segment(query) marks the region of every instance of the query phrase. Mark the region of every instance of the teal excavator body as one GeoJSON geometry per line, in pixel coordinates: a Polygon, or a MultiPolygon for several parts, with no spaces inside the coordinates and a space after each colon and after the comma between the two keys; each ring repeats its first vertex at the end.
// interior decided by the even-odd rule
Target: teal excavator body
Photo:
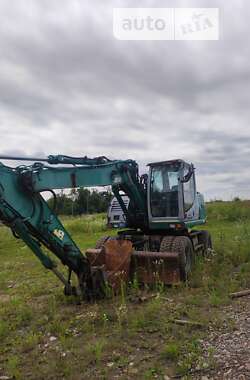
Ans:
{"type": "Polygon", "coordinates": [[[21,238],[40,260],[45,267],[53,271],[65,285],[65,294],[79,293],[88,299],[102,296],[104,277],[102,271],[99,266],[91,266],[89,258],[78,247],[60,221],[41,194],[46,191],[50,191],[56,199],[55,189],[101,186],[111,185],[114,194],[118,200],[126,217],[129,229],[119,233],[119,239],[130,240],[135,251],[144,250],[146,246],[155,252],[159,251],[163,238],[169,236],[188,236],[190,227],[205,223],[206,218],[203,197],[196,192],[194,167],[181,160],[168,161],[150,164],[149,174],[140,176],[137,163],[132,160],[110,160],[105,157],[98,157],[91,159],[87,157],[77,158],[62,155],[50,156],[46,159],[38,159],[2,156],[0,159],[27,160],[34,160],[33,165],[22,165],[13,168],[0,163],[0,220],[11,229],[15,237],[21,238]],[[57,269],[56,265],[46,253],[45,247],[54,253],[69,270],[69,277],[65,278],[57,269]],[[72,288],[70,279],[72,270],[77,275],[79,282],[78,288],[72,288]],[[128,210],[124,203],[121,194],[126,194],[130,200],[128,210]]]}

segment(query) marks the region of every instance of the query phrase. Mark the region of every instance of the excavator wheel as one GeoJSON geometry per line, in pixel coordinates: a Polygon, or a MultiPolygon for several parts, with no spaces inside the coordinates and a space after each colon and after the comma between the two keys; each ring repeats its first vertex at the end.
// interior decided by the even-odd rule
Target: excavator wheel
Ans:
{"type": "Polygon", "coordinates": [[[186,281],[191,270],[193,259],[193,247],[191,242],[189,238],[185,236],[167,236],[162,239],[160,250],[161,252],[166,251],[175,252],[179,254],[179,260],[180,278],[182,281],[186,281]]]}
{"type": "Polygon", "coordinates": [[[91,278],[92,292],[90,295],[90,301],[92,297],[93,300],[97,299],[101,299],[105,298],[106,294],[106,286],[103,272],[101,268],[95,267],[96,268],[91,268],[91,278]]]}
{"type": "Polygon", "coordinates": [[[162,240],[160,246],[160,252],[166,252],[170,251],[171,252],[173,251],[172,248],[173,243],[176,237],[174,236],[164,236],[162,240]]]}
{"type": "Polygon", "coordinates": [[[212,242],[210,233],[206,230],[203,231],[202,230],[199,236],[199,243],[204,245],[203,246],[202,255],[205,257],[209,257],[211,253],[213,248],[212,246],[212,242]]]}
{"type": "Polygon", "coordinates": [[[180,272],[181,280],[186,281],[191,271],[194,256],[192,243],[191,242],[189,238],[185,236],[177,236],[173,244],[173,250],[179,253],[180,267],[180,272]]]}

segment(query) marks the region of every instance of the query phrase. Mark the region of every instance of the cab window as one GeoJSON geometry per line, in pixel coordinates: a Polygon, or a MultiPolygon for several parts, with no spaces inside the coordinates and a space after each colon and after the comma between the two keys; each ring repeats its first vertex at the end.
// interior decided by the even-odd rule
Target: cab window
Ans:
{"type": "MultiPolygon", "coordinates": [[[[184,211],[187,212],[193,205],[195,198],[195,189],[194,176],[193,173],[188,182],[184,182],[183,185],[184,203],[184,211]]],[[[187,166],[184,171],[184,178],[188,173],[189,168],[187,166]]]]}
{"type": "Polygon", "coordinates": [[[153,217],[178,217],[179,213],[178,200],[179,168],[174,166],[165,166],[161,166],[152,168],[151,177],[151,197],[150,201],[151,205],[151,213],[153,217]]]}

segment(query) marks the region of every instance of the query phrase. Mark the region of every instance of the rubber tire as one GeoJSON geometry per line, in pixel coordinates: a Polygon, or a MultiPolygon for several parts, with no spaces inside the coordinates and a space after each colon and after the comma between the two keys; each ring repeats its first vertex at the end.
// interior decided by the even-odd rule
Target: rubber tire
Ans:
{"type": "Polygon", "coordinates": [[[101,237],[101,238],[97,240],[95,247],[97,249],[98,249],[102,248],[105,242],[110,239],[110,236],[105,236],[101,237]]]}
{"type": "Polygon", "coordinates": [[[182,281],[187,281],[187,280],[192,268],[194,254],[193,251],[193,247],[191,241],[188,237],[184,236],[176,236],[173,242],[172,246],[171,251],[179,253],[179,259],[180,277],[182,281]]]}
{"type": "Polygon", "coordinates": [[[212,241],[210,233],[206,230],[202,231],[199,237],[199,242],[201,245],[202,243],[204,247],[202,251],[202,255],[205,257],[209,257],[211,254],[211,250],[213,249],[212,245],[212,241]]]}
{"type": "Polygon", "coordinates": [[[172,252],[173,250],[172,248],[174,240],[176,237],[177,236],[173,236],[169,235],[170,236],[166,236],[162,238],[160,246],[160,252],[172,252]]]}
{"type": "Polygon", "coordinates": [[[104,278],[102,270],[100,268],[95,270],[91,277],[92,289],[92,295],[91,296],[93,300],[100,299],[104,299],[106,295],[106,287],[104,278]]]}

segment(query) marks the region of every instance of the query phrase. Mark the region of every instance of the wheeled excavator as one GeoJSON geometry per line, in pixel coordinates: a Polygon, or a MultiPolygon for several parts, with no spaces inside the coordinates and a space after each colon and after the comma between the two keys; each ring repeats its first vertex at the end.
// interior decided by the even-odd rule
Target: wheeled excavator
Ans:
{"type": "Polygon", "coordinates": [[[83,157],[72,157],[64,155],[51,155],[46,158],[18,157],[0,156],[1,160],[29,161],[33,163],[11,167],[0,163],[0,220],[11,229],[15,237],[23,240],[46,268],[52,271],[63,282],[65,295],[78,295],[88,300],[105,297],[107,284],[115,290],[124,282],[136,281],[141,284],[150,286],[157,282],[164,284],[177,283],[188,278],[196,255],[207,255],[211,249],[211,238],[208,231],[195,229],[207,221],[203,196],[196,191],[195,170],[194,166],[180,159],[167,161],[148,163],[148,174],[139,175],[139,165],[133,160],[110,160],[103,156],[93,158],[83,157]],[[41,194],[47,191],[51,191],[56,201],[55,189],[107,186],[112,186],[112,190],[126,216],[127,228],[119,231],[116,237],[105,236],[97,242],[96,247],[82,252],[41,194]],[[52,260],[49,251],[53,253],[69,271],[67,275],[58,270],[56,262],[52,260]],[[76,274],[77,282],[76,286],[72,286],[71,273],[76,274]],[[124,203],[124,193],[129,199],[129,208],[124,203]]]}

